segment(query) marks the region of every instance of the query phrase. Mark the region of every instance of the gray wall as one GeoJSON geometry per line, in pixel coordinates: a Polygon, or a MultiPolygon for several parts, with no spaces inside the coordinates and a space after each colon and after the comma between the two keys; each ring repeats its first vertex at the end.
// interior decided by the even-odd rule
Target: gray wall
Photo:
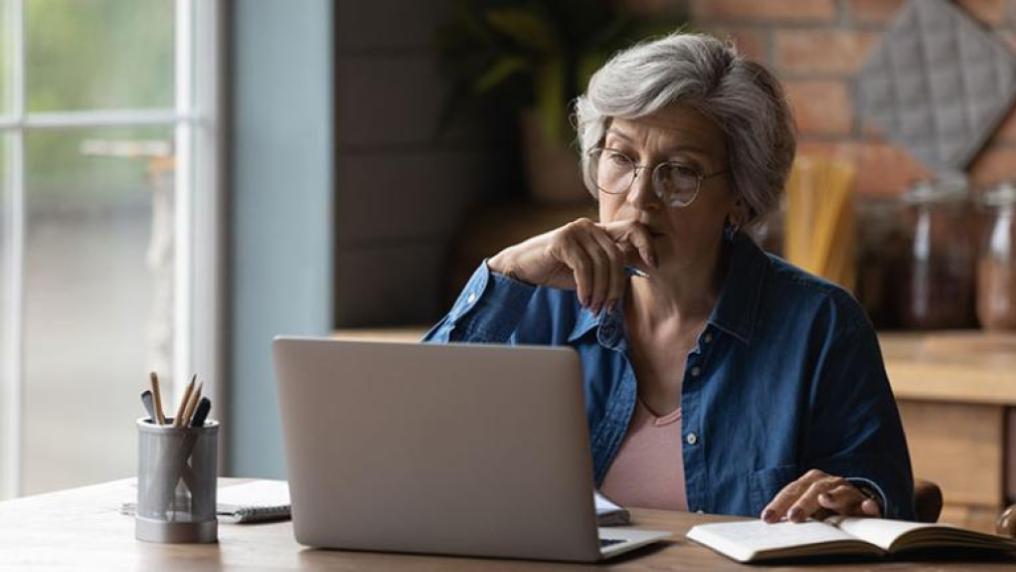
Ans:
{"type": "Polygon", "coordinates": [[[453,0],[338,0],[337,8],[337,134],[338,168],[336,280],[336,326],[426,323],[442,315],[448,247],[469,209],[479,201],[501,194],[513,183],[505,157],[513,153],[515,118],[460,113],[439,137],[438,120],[446,89],[433,48],[434,31],[448,16],[453,0]]]}
{"type": "Polygon", "coordinates": [[[226,429],[227,474],[270,477],[284,475],[281,437],[269,343],[276,334],[325,334],[332,328],[333,272],[334,123],[333,116],[333,4],[328,0],[273,1],[233,0],[230,17],[230,169],[230,346],[229,425],[226,429]]]}

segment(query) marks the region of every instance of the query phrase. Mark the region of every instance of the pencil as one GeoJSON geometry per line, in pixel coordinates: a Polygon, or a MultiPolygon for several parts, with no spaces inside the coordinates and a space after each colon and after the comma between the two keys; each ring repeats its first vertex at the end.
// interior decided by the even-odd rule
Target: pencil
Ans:
{"type": "Polygon", "coordinates": [[[203,387],[203,383],[202,381],[192,393],[189,400],[183,416],[184,423],[180,426],[187,427],[190,425],[190,421],[200,399],[203,387]]]}
{"type": "Polygon", "coordinates": [[[177,409],[173,422],[173,427],[184,427],[184,416],[186,408],[189,402],[189,399],[194,389],[196,378],[196,373],[190,382],[187,386],[177,409]]]}
{"type": "Polygon", "coordinates": [[[163,411],[161,395],[159,387],[159,380],[156,372],[152,371],[150,374],[150,378],[155,409],[156,417],[155,422],[160,425],[166,425],[166,420],[163,411]]]}

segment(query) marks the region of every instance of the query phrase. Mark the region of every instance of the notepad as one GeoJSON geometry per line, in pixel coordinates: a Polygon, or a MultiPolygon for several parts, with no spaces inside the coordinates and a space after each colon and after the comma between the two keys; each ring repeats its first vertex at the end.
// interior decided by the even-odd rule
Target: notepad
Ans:
{"type": "MultiPolygon", "coordinates": [[[[250,523],[283,520],[291,518],[291,508],[287,481],[271,480],[259,480],[248,483],[218,488],[216,512],[219,520],[230,523],[250,523]]],[[[126,502],[121,505],[120,512],[132,517],[136,511],[136,503],[126,502]]]]}
{"type": "Polygon", "coordinates": [[[630,524],[630,515],[627,510],[615,504],[597,491],[594,494],[594,503],[596,511],[598,526],[614,526],[630,524]]]}
{"type": "Polygon", "coordinates": [[[867,555],[878,557],[905,552],[949,548],[1016,554],[1016,541],[1003,537],[972,531],[949,525],[869,518],[832,517],[822,521],[808,521],[803,523],[783,522],[771,524],[756,520],[696,525],[688,532],[687,537],[739,562],[757,562],[769,560],[834,555],[867,555]]]}
{"type": "Polygon", "coordinates": [[[217,512],[220,519],[238,523],[247,523],[286,519],[290,518],[291,512],[288,482],[279,480],[259,480],[248,483],[220,488],[217,492],[217,512]]]}

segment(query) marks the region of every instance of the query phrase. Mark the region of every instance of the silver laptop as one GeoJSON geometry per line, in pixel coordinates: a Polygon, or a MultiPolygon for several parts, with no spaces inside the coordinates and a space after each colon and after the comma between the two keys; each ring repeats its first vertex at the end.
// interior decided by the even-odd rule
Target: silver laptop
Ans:
{"type": "Polygon", "coordinates": [[[441,345],[278,337],[273,344],[296,541],[314,547],[588,562],[608,558],[667,537],[671,533],[624,527],[597,527],[593,498],[592,469],[578,355],[569,348],[453,344],[441,345]]]}

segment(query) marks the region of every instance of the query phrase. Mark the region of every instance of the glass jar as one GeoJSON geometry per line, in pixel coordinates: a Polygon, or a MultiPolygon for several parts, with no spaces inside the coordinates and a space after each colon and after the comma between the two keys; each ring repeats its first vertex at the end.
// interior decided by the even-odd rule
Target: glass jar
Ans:
{"type": "Polygon", "coordinates": [[[898,307],[900,281],[897,273],[902,263],[908,259],[909,253],[903,219],[903,206],[897,197],[866,197],[857,203],[857,235],[858,239],[857,254],[858,258],[856,295],[877,329],[892,329],[900,327],[900,319],[898,307]]]}
{"type": "Polygon", "coordinates": [[[956,177],[919,182],[904,195],[904,202],[907,207],[908,255],[901,266],[903,271],[900,293],[901,322],[904,327],[914,329],[942,329],[971,327],[974,323],[974,275],[975,261],[974,234],[970,230],[969,190],[964,178],[956,177]]]}
{"type": "Polygon", "coordinates": [[[1011,183],[1005,183],[984,193],[980,203],[988,215],[979,254],[977,280],[977,316],[982,326],[989,330],[1016,330],[1016,216],[1016,187],[1011,183]]]}

